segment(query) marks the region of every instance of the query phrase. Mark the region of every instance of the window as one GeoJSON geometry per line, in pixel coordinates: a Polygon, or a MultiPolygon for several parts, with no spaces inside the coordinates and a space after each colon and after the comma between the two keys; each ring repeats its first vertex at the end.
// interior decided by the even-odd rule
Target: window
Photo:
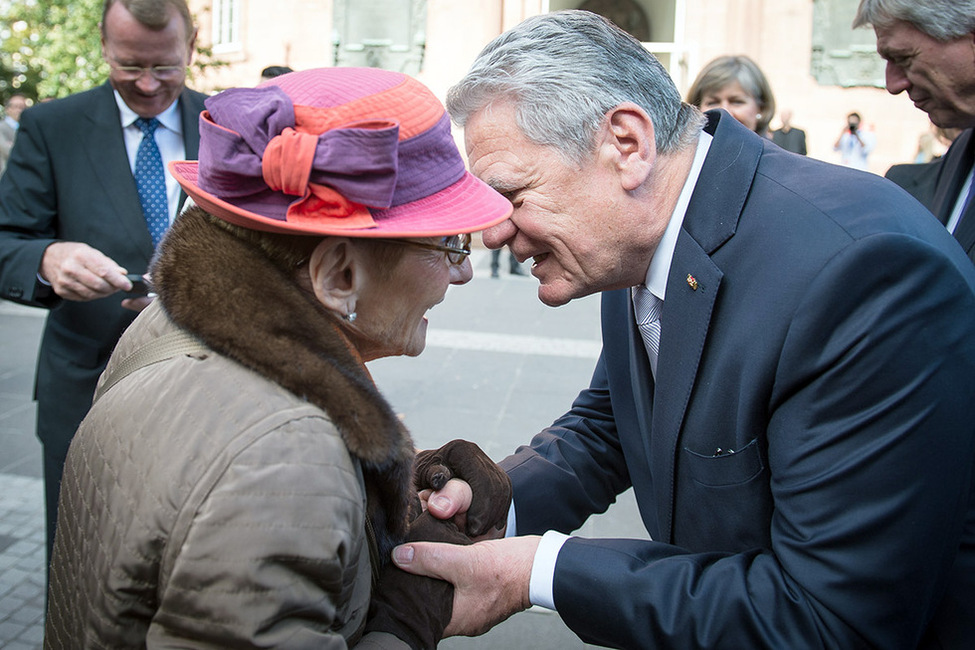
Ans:
{"type": "Polygon", "coordinates": [[[212,36],[215,52],[221,52],[234,51],[240,49],[240,0],[213,0],[213,11],[212,36]]]}
{"type": "Polygon", "coordinates": [[[422,70],[425,49],[426,15],[426,0],[336,0],[334,6],[334,65],[375,67],[416,75],[422,70]]]}

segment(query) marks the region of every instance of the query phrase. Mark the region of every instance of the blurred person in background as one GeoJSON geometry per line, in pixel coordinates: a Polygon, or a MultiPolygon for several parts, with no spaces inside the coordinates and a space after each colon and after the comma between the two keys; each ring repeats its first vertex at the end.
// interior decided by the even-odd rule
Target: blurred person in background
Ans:
{"type": "Polygon", "coordinates": [[[753,60],[743,55],[729,55],[716,58],[703,67],[688,92],[687,102],[704,111],[720,108],[728,111],[733,117],[755,133],[764,136],[768,135],[768,127],[775,112],[775,99],[770,85],[765,75],[753,60]]]}
{"type": "Polygon", "coordinates": [[[12,93],[3,106],[3,118],[0,122],[0,175],[2,175],[7,163],[19,126],[20,115],[28,104],[26,96],[20,93],[12,93]]]}
{"type": "Polygon", "coordinates": [[[288,66],[272,65],[274,66],[268,66],[263,69],[261,73],[260,79],[262,82],[286,74],[293,72],[293,69],[288,66]]]}
{"type": "Polygon", "coordinates": [[[792,126],[791,122],[793,114],[791,109],[787,108],[780,111],[779,116],[781,123],[781,128],[772,131],[772,140],[783,149],[802,155],[807,155],[806,134],[804,130],[792,126]]]}
{"type": "Polygon", "coordinates": [[[72,436],[91,404],[96,382],[122,332],[150,301],[126,274],[144,275],[159,240],[185,200],[177,181],[164,171],[167,162],[196,157],[199,139],[198,122],[205,95],[186,88],[186,71],[194,53],[197,30],[184,0],[106,0],[100,25],[103,56],[110,68],[108,80],[102,86],[58,100],[39,103],[22,114],[17,139],[5,174],[0,179],[0,298],[50,310],[39,350],[34,393],[37,404],[37,434],[43,446],[48,554],[53,544],[61,471],[72,436]]]}
{"type": "Polygon", "coordinates": [[[861,124],[861,116],[856,112],[852,112],[847,115],[847,122],[834,144],[834,150],[840,153],[841,164],[858,170],[868,170],[869,166],[868,158],[875,146],[875,138],[873,133],[863,128],[861,124]]]}

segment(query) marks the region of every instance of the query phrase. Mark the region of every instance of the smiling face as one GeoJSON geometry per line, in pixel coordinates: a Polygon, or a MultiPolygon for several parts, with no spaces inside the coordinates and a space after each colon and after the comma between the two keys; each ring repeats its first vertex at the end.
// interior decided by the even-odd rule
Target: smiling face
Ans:
{"type": "Polygon", "coordinates": [[[750,94],[744,90],[738,81],[733,81],[719,89],[703,95],[700,108],[705,111],[721,108],[727,110],[736,120],[744,125],[750,130],[755,131],[758,124],[758,117],[761,112],[761,107],[758,101],[750,94]]]}
{"type": "MultiPolygon", "coordinates": [[[[417,356],[424,350],[427,325],[426,312],[443,300],[447,289],[451,284],[462,285],[472,278],[472,267],[467,257],[458,265],[449,263],[444,252],[403,246],[402,255],[390,271],[384,272],[374,264],[363,265],[366,275],[355,306],[357,317],[351,329],[351,334],[364,360],[400,355],[417,356]]],[[[440,243],[440,238],[417,240],[429,243],[440,243]]],[[[369,246],[368,241],[359,244],[369,246]]]]}
{"type": "Polygon", "coordinates": [[[929,114],[931,121],[939,127],[969,128],[975,125],[975,34],[969,34],[944,42],[936,40],[904,21],[896,21],[884,27],[875,26],[878,54],[887,61],[886,74],[886,87],[892,95],[906,91],[917,108],[929,114]]]}
{"type": "Polygon", "coordinates": [[[119,66],[135,66],[147,68],[157,66],[176,66],[182,68],[189,64],[195,42],[195,34],[187,35],[184,21],[175,8],[169,7],[170,16],[166,27],[160,30],[152,30],[141,23],[120,3],[116,3],[109,8],[104,21],[102,42],[103,56],[112,68],[109,79],[126,104],[141,117],[150,118],[159,115],[177,99],[183,88],[185,80],[185,71],[163,81],[157,79],[146,70],[135,81],[124,78],[123,74],[115,69],[119,66]]]}
{"type": "Polygon", "coordinates": [[[464,127],[471,172],[510,199],[514,207],[510,219],[483,232],[483,241],[489,248],[499,248],[506,244],[519,261],[533,258],[532,274],[540,281],[538,296],[543,303],[554,307],[599,291],[642,283],[652,251],[669,215],[664,216],[659,232],[650,232],[632,197],[643,189],[628,191],[622,184],[610,146],[598,146],[596,153],[581,166],[569,163],[553,147],[538,145],[527,139],[516,125],[514,106],[509,102],[497,102],[473,115],[464,127]]]}

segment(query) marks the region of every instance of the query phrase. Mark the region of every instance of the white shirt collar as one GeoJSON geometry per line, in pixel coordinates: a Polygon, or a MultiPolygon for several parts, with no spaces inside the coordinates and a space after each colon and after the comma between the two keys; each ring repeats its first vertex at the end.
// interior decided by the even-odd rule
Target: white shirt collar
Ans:
{"type": "MultiPolygon", "coordinates": [[[[156,117],[165,128],[181,136],[182,134],[182,125],[178,109],[178,98],[172,104],[156,117]]],[[[132,125],[139,116],[126,104],[117,90],[113,90],[116,102],[120,113],[121,125],[123,129],[132,125]]]]}
{"type": "Polygon", "coordinates": [[[677,241],[690,199],[692,195],[713,139],[711,135],[703,131],[700,134],[693,163],[678,199],[663,236],[654,253],[645,280],[645,284],[652,294],[664,301],[669,273],[677,241]]]}

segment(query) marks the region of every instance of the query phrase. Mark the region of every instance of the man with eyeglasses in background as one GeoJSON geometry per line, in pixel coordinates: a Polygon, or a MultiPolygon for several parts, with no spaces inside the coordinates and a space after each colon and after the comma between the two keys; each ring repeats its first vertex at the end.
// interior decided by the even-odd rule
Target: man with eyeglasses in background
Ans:
{"type": "Polygon", "coordinates": [[[198,118],[206,95],[185,88],[186,69],[194,52],[196,30],[185,0],[106,0],[100,25],[103,56],[111,67],[108,83],[57,101],[42,103],[24,112],[6,172],[0,182],[0,298],[50,309],[39,352],[34,393],[38,406],[37,434],[43,444],[48,561],[52,547],[63,464],[74,432],[89,408],[97,381],[121,333],[151,298],[141,295],[126,274],[145,274],[158,240],[185,200],[176,181],[164,169],[169,160],[196,159],[199,141],[198,118]]]}

